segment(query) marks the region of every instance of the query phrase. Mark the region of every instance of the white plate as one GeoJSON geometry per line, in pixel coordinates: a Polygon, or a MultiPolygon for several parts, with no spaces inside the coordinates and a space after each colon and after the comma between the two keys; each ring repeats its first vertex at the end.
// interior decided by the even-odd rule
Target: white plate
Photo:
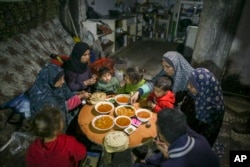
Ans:
{"type": "Polygon", "coordinates": [[[137,129],[135,126],[131,125],[125,129],[124,130],[126,133],[130,135],[131,134],[137,129]]]}

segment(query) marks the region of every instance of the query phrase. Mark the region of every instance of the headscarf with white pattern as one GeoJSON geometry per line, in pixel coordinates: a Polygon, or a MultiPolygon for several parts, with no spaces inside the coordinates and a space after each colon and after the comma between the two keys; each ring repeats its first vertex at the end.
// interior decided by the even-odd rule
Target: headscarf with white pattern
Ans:
{"type": "Polygon", "coordinates": [[[194,70],[193,71],[189,77],[189,82],[195,87],[198,92],[197,95],[192,95],[192,96],[195,101],[195,106],[196,118],[203,122],[208,123],[216,122],[221,121],[223,120],[224,112],[224,104],[222,90],[219,82],[215,77],[208,69],[204,68],[198,68],[194,70]]]}

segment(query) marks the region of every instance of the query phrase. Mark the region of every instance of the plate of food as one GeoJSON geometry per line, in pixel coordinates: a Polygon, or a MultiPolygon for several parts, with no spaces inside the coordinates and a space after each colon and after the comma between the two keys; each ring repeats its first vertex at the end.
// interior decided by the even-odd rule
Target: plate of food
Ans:
{"type": "Polygon", "coordinates": [[[100,114],[108,114],[113,111],[114,111],[115,108],[113,103],[105,101],[102,101],[95,104],[95,110],[100,114]]]}
{"type": "Polygon", "coordinates": [[[122,115],[126,116],[131,117],[135,116],[135,112],[136,110],[134,106],[130,105],[121,105],[115,108],[115,114],[118,116],[122,115]]]}
{"type": "Polygon", "coordinates": [[[109,115],[99,115],[95,117],[94,118],[92,121],[92,125],[96,130],[103,131],[107,131],[113,128],[114,124],[114,117],[113,117],[109,115]]]}
{"type": "Polygon", "coordinates": [[[91,94],[91,97],[86,101],[91,104],[95,104],[101,101],[105,101],[106,97],[107,97],[106,94],[107,93],[101,92],[95,92],[91,94]]]}
{"type": "Polygon", "coordinates": [[[135,126],[131,125],[129,126],[125,129],[124,130],[128,135],[132,134],[137,128],[135,126]]]}
{"type": "Polygon", "coordinates": [[[109,98],[105,100],[105,101],[115,104],[116,100],[115,102],[115,98],[109,98]]]}
{"type": "Polygon", "coordinates": [[[115,98],[116,103],[120,105],[125,105],[130,103],[130,95],[128,94],[118,94],[120,95],[116,95],[115,98]]]}

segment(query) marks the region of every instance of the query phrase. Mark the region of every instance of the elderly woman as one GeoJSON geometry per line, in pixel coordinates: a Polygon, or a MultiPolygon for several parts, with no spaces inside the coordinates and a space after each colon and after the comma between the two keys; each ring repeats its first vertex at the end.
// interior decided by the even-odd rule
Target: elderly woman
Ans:
{"type": "Polygon", "coordinates": [[[182,111],[187,115],[189,125],[192,129],[201,134],[207,139],[212,147],[217,137],[223,122],[224,112],[224,106],[223,95],[221,87],[219,82],[212,73],[208,70],[204,68],[196,68],[189,76],[188,83],[189,95],[184,101],[181,107],[182,111]],[[190,103],[190,97],[194,102],[194,108],[190,103]]]}
{"type": "Polygon", "coordinates": [[[175,51],[169,51],[164,54],[162,58],[162,63],[163,69],[150,81],[146,82],[143,86],[139,88],[135,94],[131,97],[131,103],[133,103],[137,101],[139,97],[147,93],[152,92],[153,88],[153,84],[154,82],[157,78],[167,74],[173,78],[174,82],[172,90],[176,95],[176,103],[180,102],[184,96],[185,95],[178,96],[178,94],[181,94],[188,91],[187,84],[188,77],[190,73],[191,73],[193,69],[191,66],[181,54],[175,51]]]}
{"type": "Polygon", "coordinates": [[[92,85],[93,86],[96,82],[96,75],[93,75],[89,66],[90,54],[90,48],[87,43],[81,42],[77,42],[79,43],[76,43],[73,49],[69,59],[63,64],[63,67],[65,71],[65,79],[68,86],[72,91],[90,91],[92,85]]]}
{"type": "Polygon", "coordinates": [[[85,93],[77,94],[72,92],[67,86],[64,81],[64,71],[61,67],[54,64],[49,64],[41,69],[35,81],[35,82],[29,91],[30,101],[31,112],[31,116],[33,116],[38,112],[39,112],[44,109],[44,107],[50,106],[51,107],[58,107],[64,114],[65,119],[66,117],[66,125],[68,125],[75,115],[77,113],[72,109],[74,109],[81,104],[81,99],[86,97],[88,95],[85,93]]]}

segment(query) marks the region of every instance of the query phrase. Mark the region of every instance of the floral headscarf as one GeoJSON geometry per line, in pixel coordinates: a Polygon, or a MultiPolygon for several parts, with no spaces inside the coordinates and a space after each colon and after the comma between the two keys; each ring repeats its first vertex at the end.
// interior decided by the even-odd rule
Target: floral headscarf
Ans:
{"type": "Polygon", "coordinates": [[[169,63],[174,68],[175,72],[174,76],[172,76],[174,80],[174,84],[172,89],[174,93],[181,91],[187,90],[188,77],[193,70],[193,69],[191,66],[181,54],[175,51],[168,51],[170,52],[166,52],[163,56],[163,61],[165,61],[169,63]]]}
{"type": "Polygon", "coordinates": [[[66,101],[71,97],[74,95],[69,88],[65,84],[61,87],[58,88],[54,87],[55,82],[61,78],[58,76],[63,76],[63,70],[61,67],[54,64],[50,64],[42,68],[37,77],[34,84],[33,85],[29,92],[29,94],[31,102],[31,114],[32,116],[36,113],[42,110],[44,106],[59,107],[61,111],[65,113],[65,115],[66,115],[68,111],[67,110],[66,101]]]}
{"type": "Polygon", "coordinates": [[[219,122],[223,120],[224,112],[224,104],[222,90],[220,84],[213,74],[208,70],[204,68],[198,68],[194,70],[193,71],[189,77],[189,82],[195,87],[198,92],[197,95],[192,95],[195,101],[195,106],[196,118],[203,122],[208,123],[215,122],[219,122]]]}

